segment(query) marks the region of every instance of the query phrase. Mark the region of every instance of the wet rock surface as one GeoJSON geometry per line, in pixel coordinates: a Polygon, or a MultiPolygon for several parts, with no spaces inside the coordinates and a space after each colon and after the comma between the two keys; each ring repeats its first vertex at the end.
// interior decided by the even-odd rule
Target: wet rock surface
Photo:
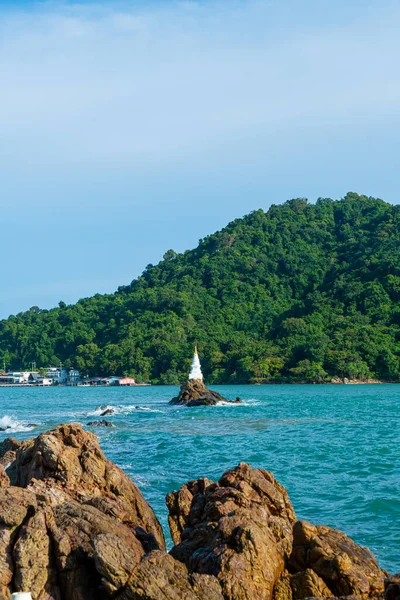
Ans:
{"type": "Polygon", "coordinates": [[[107,409],[103,411],[100,415],[101,417],[105,416],[109,416],[114,414],[115,413],[115,409],[111,408],[107,408],[107,409]]]}
{"type": "Polygon", "coordinates": [[[114,427],[113,423],[112,423],[109,421],[102,419],[101,420],[93,421],[87,423],[87,426],[96,427],[114,427]]]}
{"type": "Polygon", "coordinates": [[[10,600],[12,591],[30,590],[34,600],[191,600],[303,600],[307,598],[354,598],[399,600],[400,576],[390,576],[380,568],[370,551],[357,545],[342,532],[297,520],[287,493],[270,472],[252,468],[244,462],[224,473],[218,482],[202,479],[189,482],[167,496],[171,534],[175,545],[170,553],[166,553],[161,528],[152,510],[136,487],[123,472],[105,458],[94,435],[84,431],[79,424],[64,425],[22,443],[7,439],[0,447],[0,456],[7,457],[7,465],[0,465],[0,600],[10,600]]]}
{"type": "Polygon", "coordinates": [[[202,406],[210,406],[215,405],[220,402],[226,402],[241,403],[241,399],[237,398],[233,401],[228,400],[216,392],[208,389],[201,379],[193,379],[181,384],[179,395],[171,400],[168,404],[175,405],[185,405],[189,407],[202,406]]]}

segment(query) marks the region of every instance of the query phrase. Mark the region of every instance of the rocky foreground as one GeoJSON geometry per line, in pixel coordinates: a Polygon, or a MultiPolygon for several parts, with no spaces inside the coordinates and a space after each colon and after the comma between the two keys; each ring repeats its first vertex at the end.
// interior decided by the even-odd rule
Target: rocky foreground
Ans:
{"type": "Polygon", "coordinates": [[[400,577],[390,577],[381,569],[370,551],[357,545],[342,532],[297,520],[286,490],[267,471],[254,469],[243,463],[225,473],[217,483],[204,479],[190,482],[167,496],[170,529],[175,547],[167,554],[160,524],[139,490],[121,470],[105,458],[94,435],[84,431],[79,424],[64,425],[21,444],[15,440],[7,440],[0,445],[0,600],[9,600],[13,591],[31,591],[34,600],[99,600],[111,598],[121,600],[298,600],[311,597],[383,598],[394,600],[400,599],[400,577]]]}
{"type": "Polygon", "coordinates": [[[239,403],[242,401],[238,398],[231,402],[216,392],[208,389],[201,379],[191,379],[181,384],[179,395],[170,400],[169,404],[174,405],[184,405],[189,407],[202,406],[213,406],[221,402],[228,403],[239,403]]]}

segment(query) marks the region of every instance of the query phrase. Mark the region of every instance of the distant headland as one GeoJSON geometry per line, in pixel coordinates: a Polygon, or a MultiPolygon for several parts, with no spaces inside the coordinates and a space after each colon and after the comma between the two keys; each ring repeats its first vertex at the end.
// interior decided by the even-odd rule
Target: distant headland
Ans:
{"type": "Polygon", "coordinates": [[[268,211],[257,210],[201,240],[197,248],[180,254],[168,249],[159,265],[148,265],[141,276],[111,294],[82,299],[73,306],[61,302],[53,310],[42,310],[37,306],[0,322],[0,364],[5,363],[7,372],[19,371],[34,361],[43,366],[63,364],[65,368],[78,370],[82,378],[133,377],[136,381],[178,386],[187,377],[193,345],[197,340],[207,384],[276,383],[357,383],[399,382],[400,375],[400,208],[375,198],[349,193],[341,200],[321,198],[313,205],[301,197],[279,205],[272,205],[268,211]]]}

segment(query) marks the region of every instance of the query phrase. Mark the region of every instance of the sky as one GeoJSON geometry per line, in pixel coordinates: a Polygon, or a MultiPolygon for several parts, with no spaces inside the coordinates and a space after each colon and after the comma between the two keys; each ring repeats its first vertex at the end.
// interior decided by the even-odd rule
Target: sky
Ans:
{"type": "Polygon", "coordinates": [[[1,270],[0,319],[35,306],[46,308],[95,294],[109,292],[137,277],[149,263],[156,264],[170,247],[179,252],[197,246],[198,240],[251,211],[302,196],[314,201],[319,197],[341,198],[350,190],[398,203],[400,147],[400,36],[400,2],[396,0],[200,0],[40,2],[0,0],[0,218],[1,270]]]}

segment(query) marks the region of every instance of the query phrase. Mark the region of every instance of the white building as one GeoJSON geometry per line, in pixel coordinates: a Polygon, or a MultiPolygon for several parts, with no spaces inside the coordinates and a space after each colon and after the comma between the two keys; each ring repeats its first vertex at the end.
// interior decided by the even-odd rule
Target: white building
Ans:
{"type": "Polygon", "coordinates": [[[68,377],[68,370],[64,368],[60,367],[49,367],[47,370],[47,377],[53,380],[54,383],[61,384],[66,384],[68,377]]]}
{"type": "Polygon", "coordinates": [[[75,369],[68,369],[61,367],[49,367],[47,370],[47,377],[51,379],[56,384],[69,385],[73,386],[80,382],[81,379],[79,371],[75,369]]]}
{"type": "Polygon", "coordinates": [[[15,383],[27,383],[29,379],[30,372],[11,372],[11,371],[7,373],[8,377],[9,377],[13,378],[15,383]]]}
{"type": "Polygon", "coordinates": [[[197,350],[197,346],[195,349],[192,361],[191,368],[189,375],[189,380],[193,380],[195,379],[199,380],[203,380],[203,374],[202,374],[200,362],[197,350]]]}
{"type": "Polygon", "coordinates": [[[68,373],[67,384],[67,385],[74,386],[78,384],[81,380],[79,371],[76,369],[69,369],[68,373]]]}

